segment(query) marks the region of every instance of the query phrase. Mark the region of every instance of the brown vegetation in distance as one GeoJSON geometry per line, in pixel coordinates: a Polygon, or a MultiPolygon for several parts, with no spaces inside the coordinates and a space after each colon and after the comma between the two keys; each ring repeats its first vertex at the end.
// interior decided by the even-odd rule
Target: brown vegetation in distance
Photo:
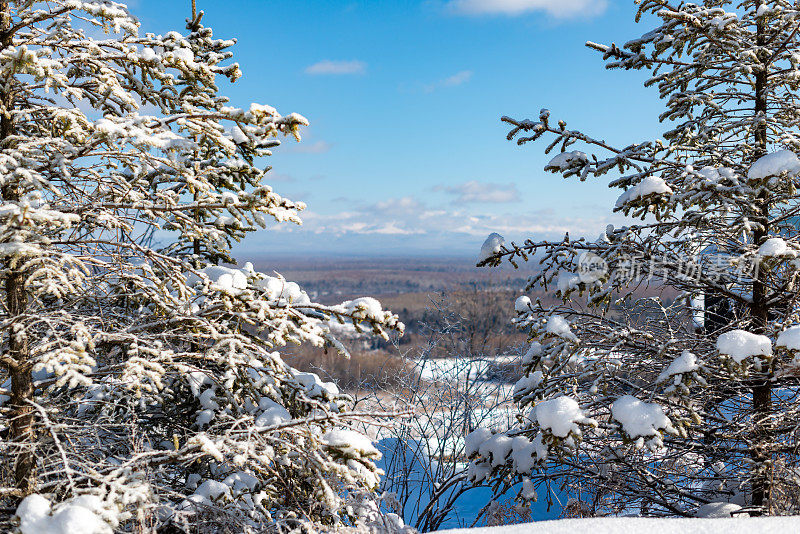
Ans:
{"type": "MultiPolygon", "coordinates": [[[[327,380],[335,381],[341,389],[348,391],[376,387],[394,392],[402,380],[400,376],[413,372],[413,360],[424,352],[429,358],[466,357],[493,357],[506,354],[517,354],[528,338],[510,323],[514,313],[514,303],[529,272],[508,269],[475,269],[470,260],[438,259],[317,260],[281,260],[272,266],[289,278],[298,281],[305,290],[321,301],[333,303],[365,295],[375,295],[385,307],[398,314],[406,326],[405,336],[388,343],[379,339],[351,340],[348,344],[352,357],[347,359],[333,351],[327,351],[314,347],[290,347],[281,351],[289,364],[300,370],[315,372],[327,380]],[[451,333],[431,347],[431,339],[445,331],[451,333]]],[[[496,362],[497,378],[513,381],[519,374],[518,364],[510,360],[496,362]]],[[[649,288],[644,285],[635,291],[636,296],[654,295],[670,301],[677,295],[667,288],[649,288]]],[[[533,300],[539,299],[547,306],[558,300],[552,292],[527,292],[533,300]]],[[[646,311],[630,309],[625,314],[643,313],[642,320],[648,320],[646,311]]],[[[612,304],[611,313],[621,313],[622,307],[612,304]]],[[[269,270],[265,261],[259,267],[269,270]]]]}
{"type": "Polygon", "coordinates": [[[339,388],[345,391],[356,391],[362,389],[377,389],[394,391],[402,382],[404,376],[412,372],[411,365],[394,351],[382,349],[367,350],[355,348],[351,350],[351,358],[345,358],[334,350],[326,350],[316,347],[304,345],[286,349],[282,356],[287,363],[298,370],[317,373],[323,380],[335,382],[339,388]]]}

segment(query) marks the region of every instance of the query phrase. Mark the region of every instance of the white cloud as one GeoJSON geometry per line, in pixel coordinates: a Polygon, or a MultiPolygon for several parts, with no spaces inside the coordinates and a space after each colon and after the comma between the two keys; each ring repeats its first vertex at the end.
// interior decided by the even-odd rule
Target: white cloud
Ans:
{"type": "Polygon", "coordinates": [[[618,226],[632,223],[623,216],[611,213],[609,208],[601,206],[584,206],[582,210],[568,209],[562,211],[550,209],[531,210],[527,204],[515,209],[502,209],[500,205],[479,210],[475,205],[469,207],[451,206],[447,209],[412,196],[392,198],[372,204],[360,204],[357,200],[342,198],[337,204],[346,207],[346,211],[320,213],[313,210],[301,212],[304,225],[280,224],[272,225],[268,231],[259,232],[248,240],[246,254],[257,254],[261,247],[273,253],[293,254],[303,251],[312,251],[317,254],[346,254],[354,256],[373,256],[391,252],[396,254],[477,255],[481,243],[491,232],[498,232],[509,241],[521,242],[527,238],[538,240],[559,240],[568,232],[572,238],[584,236],[594,240],[610,222],[618,226]]]}
{"type": "Polygon", "coordinates": [[[453,75],[433,83],[424,86],[424,91],[428,93],[432,92],[438,89],[458,86],[468,82],[472,77],[474,73],[470,70],[463,70],[453,75]]]}
{"type": "Polygon", "coordinates": [[[462,15],[494,15],[517,16],[537,11],[546,13],[558,18],[564,18],[599,15],[604,12],[607,6],[607,0],[449,0],[446,5],[447,9],[454,13],[462,15]]]}
{"type": "Polygon", "coordinates": [[[459,204],[466,203],[503,203],[516,202],[520,200],[520,193],[515,184],[511,183],[506,184],[484,183],[473,180],[453,186],[438,186],[434,187],[434,191],[442,191],[455,196],[453,203],[459,204]]]}
{"type": "Polygon", "coordinates": [[[459,72],[454,75],[447,78],[442,81],[442,86],[456,86],[465,83],[471,79],[473,72],[468,70],[464,70],[459,72]]]}
{"type": "Polygon", "coordinates": [[[304,223],[300,228],[290,225],[278,225],[271,230],[279,232],[307,232],[319,235],[335,236],[350,235],[416,235],[428,239],[440,236],[460,234],[475,237],[485,236],[494,231],[516,237],[559,238],[567,231],[572,235],[587,235],[594,237],[610,222],[617,224],[624,219],[599,208],[592,216],[585,212],[583,216],[565,216],[552,210],[525,210],[505,213],[489,211],[477,214],[473,208],[444,210],[438,207],[434,208],[411,196],[395,198],[369,205],[358,206],[357,201],[342,199],[342,203],[350,206],[351,210],[324,214],[313,211],[300,213],[304,223]]]}
{"type": "Polygon", "coordinates": [[[407,214],[412,213],[419,214],[423,208],[422,204],[416,199],[410,196],[407,196],[399,198],[392,198],[375,204],[369,208],[371,211],[382,212],[400,213],[407,214]]]}
{"type": "Polygon", "coordinates": [[[344,75],[365,74],[367,66],[365,62],[356,60],[344,61],[323,60],[308,66],[305,70],[305,74],[316,75],[344,75]]]}

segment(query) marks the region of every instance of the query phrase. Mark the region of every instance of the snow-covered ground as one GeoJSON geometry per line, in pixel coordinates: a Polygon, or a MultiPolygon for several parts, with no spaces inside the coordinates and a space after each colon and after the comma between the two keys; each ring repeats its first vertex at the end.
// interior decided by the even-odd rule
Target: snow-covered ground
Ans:
{"type": "Polygon", "coordinates": [[[567,519],[551,521],[543,521],[523,524],[469,529],[444,530],[438,532],[452,534],[576,534],[641,534],[645,533],[664,534],[785,534],[800,532],[800,516],[792,517],[689,519],[620,518],[567,519]]]}
{"type": "Polygon", "coordinates": [[[519,354],[510,354],[491,357],[477,358],[463,358],[459,357],[422,359],[416,361],[416,365],[423,379],[434,381],[452,381],[457,380],[461,381],[474,380],[481,378],[488,380],[493,378],[492,374],[496,372],[497,366],[508,365],[519,359],[519,354]]]}

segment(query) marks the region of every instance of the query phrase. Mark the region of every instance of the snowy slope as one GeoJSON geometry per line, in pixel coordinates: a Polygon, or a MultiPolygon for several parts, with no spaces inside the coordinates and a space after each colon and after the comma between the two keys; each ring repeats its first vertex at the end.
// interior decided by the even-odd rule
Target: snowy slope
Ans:
{"type": "Polygon", "coordinates": [[[794,517],[690,519],[619,518],[568,519],[552,521],[545,521],[516,525],[439,531],[440,533],[499,534],[575,534],[580,533],[603,534],[639,534],[646,533],[669,534],[780,534],[800,531],[800,516],[794,517]]]}

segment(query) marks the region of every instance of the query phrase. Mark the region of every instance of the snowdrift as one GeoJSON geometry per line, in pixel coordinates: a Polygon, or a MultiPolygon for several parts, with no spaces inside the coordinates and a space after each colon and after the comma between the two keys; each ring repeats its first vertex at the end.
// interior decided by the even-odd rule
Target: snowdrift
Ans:
{"type": "Polygon", "coordinates": [[[492,527],[445,530],[438,532],[452,534],[468,533],[473,534],[573,534],[580,533],[603,534],[638,534],[649,532],[660,534],[786,534],[800,531],[800,516],[789,517],[692,519],[688,518],[610,518],[568,519],[492,527]]]}

